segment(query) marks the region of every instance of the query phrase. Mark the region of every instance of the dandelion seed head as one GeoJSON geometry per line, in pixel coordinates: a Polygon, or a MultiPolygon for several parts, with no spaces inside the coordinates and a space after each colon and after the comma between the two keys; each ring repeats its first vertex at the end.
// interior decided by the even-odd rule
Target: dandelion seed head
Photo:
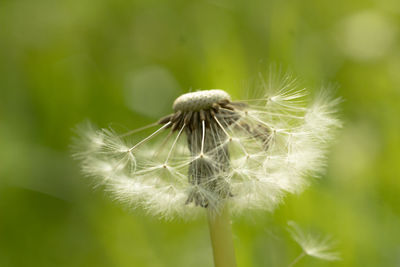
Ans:
{"type": "Polygon", "coordinates": [[[141,207],[150,213],[168,219],[179,217],[193,216],[206,207],[212,212],[217,212],[223,203],[230,205],[233,213],[240,214],[245,210],[265,210],[272,211],[282,200],[287,193],[300,193],[309,183],[310,176],[315,176],[323,170],[326,152],[329,142],[333,137],[334,129],[340,127],[340,122],[336,117],[336,108],[338,100],[331,98],[324,90],[312,101],[307,100],[307,90],[299,88],[285,75],[283,81],[274,87],[262,80],[260,88],[261,97],[237,101],[232,100],[228,93],[219,89],[207,90],[188,93],[177,98],[172,106],[173,112],[151,125],[154,129],[147,137],[140,139],[135,131],[121,135],[110,129],[98,129],[88,124],[80,130],[80,139],[75,142],[75,155],[81,162],[84,173],[90,176],[95,176],[116,199],[133,207],[141,207]],[[132,133],[131,144],[126,139],[132,133]]]}

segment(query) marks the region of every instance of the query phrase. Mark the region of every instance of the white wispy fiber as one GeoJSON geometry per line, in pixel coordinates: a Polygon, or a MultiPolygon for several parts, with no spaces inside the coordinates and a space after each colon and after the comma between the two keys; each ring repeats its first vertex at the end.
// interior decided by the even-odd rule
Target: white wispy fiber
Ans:
{"type": "Polygon", "coordinates": [[[303,231],[295,222],[291,221],[287,223],[290,227],[288,229],[293,239],[302,247],[303,253],[297,258],[296,263],[302,256],[306,255],[328,261],[333,261],[340,260],[340,256],[338,252],[334,251],[333,249],[337,243],[333,239],[328,236],[322,236],[308,232],[303,231]]]}
{"type": "Polygon", "coordinates": [[[289,75],[283,75],[277,82],[272,79],[267,83],[262,76],[259,85],[250,90],[251,99],[234,101],[225,91],[215,89],[195,92],[183,95],[176,100],[173,106],[174,112],[147,128],[121,135],[109,129],[97,129],[89,124],[79,128],[80,137],[75,143],[75,155],[81,162],[84,173],[89,176],[98,178],[98,182],[118,200],[135,207],[140,206],[152,214],[161,216],[168,219],[179,217],[187,218],[192,217],[203,207],[218,211],[221,203],[227,203],[233,213],[240,213],[244,210],[271,210],[279,204],[286,193],[300,193],[309,183],[309,179],[318,175],[324,166],[327,147],[333,136],[334,130],[340,126],[340,122],[336,117],[336,108],[339,100],[331,97],[328,89],[323,88],[311,102],[306,89],[299,89],[289,75]],[[138,138],[140,130],[146,131],[152,127],[156,128],[149,135],[138,138]]]}

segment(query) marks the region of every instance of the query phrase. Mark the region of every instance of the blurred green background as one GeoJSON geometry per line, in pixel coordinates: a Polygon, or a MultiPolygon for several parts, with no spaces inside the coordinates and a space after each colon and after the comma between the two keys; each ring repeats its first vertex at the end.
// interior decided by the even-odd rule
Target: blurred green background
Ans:
{"type": "Polygon", "coordinates": [[[335,237],[343,260],[338,262],[326,262],[306,257],[297,266],[400,266],[400,2],[396,0],[262,0],[254,1],[216,0],[200,1],[174,0],[168,1],[139,0],[1,0],[0,5],[0,266],[213,266],[206,220],[164,222],[146,215],[140,210],[131,211],[115,203],[100,190],[93,190],[91,182],[82,177],[76,162],[71,159],[69,147],[74,127],[86,118],[103,127],[112,126],[118,130],[136,128],[155,121],[159,116],[170,112],[173,98],[191,89],[223,88],[236,97],[243,95],[243,82],[255,77],[272,63],[288,67],[310,88],[318,89],[322,85],[331,82],[338,84],[338,94],[345,99],[341,112],[345,125],[331,151],[327,174],[301,195],[288,197],[285,203],[273,213],[247,214],[234,220],[234,232],[239,266],[286,266],[302,251],[286,232],[286,224],[289,219],[335,237]]]}

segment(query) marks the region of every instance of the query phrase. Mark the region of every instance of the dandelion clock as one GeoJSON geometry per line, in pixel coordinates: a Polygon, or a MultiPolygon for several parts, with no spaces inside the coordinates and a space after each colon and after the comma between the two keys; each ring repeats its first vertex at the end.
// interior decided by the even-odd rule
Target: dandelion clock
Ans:
{"type": "Polygon", "coordinates": [[[249,99],[233,99],[226,90],[217,89],[196,91],[181,95],[171,104],[172,108],[171,112],[154,124],[126,133],[117,133],[110,129],[97,129],[89,125],[80,128],[80,139],[75,142],[75,156],[80,160],[84,173],[97,179],[116,199],[133,207],[141,207],[149,213],[169,219],[178,218],[190,219],[207,212],[216,266],[236,266],[230,227],[230,216],[247,211],[273,210],[287,193],[300,193],[307,185],[310,178],[316,176],[323,168],[327,145],[333,136],[333,130],[341,125],[334,112],[339,100],[329,97],[330,93],[323,89],[312,99],[306,89],[298,89],[290,76],[286,74],[278,83],[261,79],[255,90],[251,90],[249,99]],[[153,129],[148,135],[140,139],[136,138],[141,130],[148,130],[153,129]]]}

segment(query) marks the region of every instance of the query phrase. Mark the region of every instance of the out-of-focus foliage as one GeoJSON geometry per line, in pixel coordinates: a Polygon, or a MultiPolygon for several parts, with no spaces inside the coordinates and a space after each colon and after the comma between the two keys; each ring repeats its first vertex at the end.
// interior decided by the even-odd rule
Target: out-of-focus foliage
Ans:
{"type": "Polygon", "coordinates": [[[295,0],[239,1],[217,0],[202,1],[84,0],[2,0],[0,4],[0,266],[212,266],[212,259],[206,221],[182,222],[162,222],[148,216],[141,210],[129,211],[114,203],[99,190],[93,191],[90,182],[81,176],[76,163],[70,157],[69,147],[74,126],[88,118],[104,128],[110,125],[120,131],[136,128],[152,122],[161,115],[170,113],[173,98],[191,89],[223,88],[236,97],[244,96],[245,81],[256,78],[258,72],[266,70],[271,62],[290,67],[308,87],[317,89],[321,84],[338,83],[337,94],[343,97],[342,114],[345,125],[332,149],[327,174],[302,195],[287,198],[286,203],[272,214],[250,214],[234,220],[235,242],[239,266],[286,266],[302,251],[285,230],[288,219],[335,236],[342,260],[337,262],[326,262],[306,257],[295,266],[400,266],[400,260],[400,27],[400,3],[396,0],[345,1],[295,0]]]}

